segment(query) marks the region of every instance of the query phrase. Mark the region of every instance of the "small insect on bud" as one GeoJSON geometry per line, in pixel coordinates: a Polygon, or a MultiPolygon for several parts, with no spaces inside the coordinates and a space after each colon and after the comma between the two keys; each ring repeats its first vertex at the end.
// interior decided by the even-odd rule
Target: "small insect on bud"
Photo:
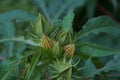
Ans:
{"type": "Polygon", "coordinates": [[[44,35],[43,34],[41,38],[40,42],[41,40],[41,45],[43,48],[50,49],[53,47],[53,42],[48,36],[44,35]]]}
{"type": "Polygon", "coordinates": [[[65,46],[64,47],[64,54],[65,56],[72,57],[74,53],[75,49],[75,45],[74,44],[70,44],[65,46]]]}

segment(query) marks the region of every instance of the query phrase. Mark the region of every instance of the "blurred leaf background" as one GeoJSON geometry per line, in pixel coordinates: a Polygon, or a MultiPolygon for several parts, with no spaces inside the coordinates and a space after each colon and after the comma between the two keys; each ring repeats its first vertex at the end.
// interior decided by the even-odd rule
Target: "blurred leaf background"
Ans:
{"type": "MultiPolygon", "coordinates": [[[[22,56],[24,50],[25,51],[29,51],[28,47],[30,47],[26,44],[33,45],[31,44],[35,44],[28,40],[26,40],[28,36],[28,29],[30,25],[31,27],[30,23],[34,22],[36,17],[37,16],[39,12],[46,17],[48,21],[52,24],[53,22],[56,26],[59,24],[61,25],[63,17],[65,16],[68,11],[73,10],[74,10],[75,15],[73,23],[73,26],[72,26],[75,32],[77,32],[82,29],[83,25],[87,22],[87,20],[95,17],[105,15],[109,17],[115,21],[119,24],[120,22],[120,1],[118,0],[0,0],[0,62],[5,61],[3,60],[10,57],[14,57],[18,59],[22,56]],[[15,41],[8,41],[2,39],[8,38],[7,39],[11,38],[16,37],[20,38],[20,35],[23,41],[15,39],[13,40],[15,41]]],[[[92,34],[92,33],[86,37],[84,37],[83,41],[88,42],[86,41],[92,42],[103,45],[107,47],[112,48],[119,50],[120,50],[120,29],[118,26],[118,30],[113,30],[113,31],[108,29],[109,33],[111,32],[111,34],[106,34],[108,33],[101,32],[98,34],[92,34]]],[[[119,80],[120,78],[120,73],[119,71],[113,72],[115,71],[111,72],[108,72],[110,73],[103,77],[103,75],[104,73],[100,75],[95,77],[96,79],[97,80],[119,80]],[[98,79],[99,76],[102,76],[101,79],[98,79]]],[[[119,62],[115,62],[114,61],[113,56],[107,56],[109,57],[104,57],[99,59],[103,62],[105,62],[106,66],[113,65],[119,62]],[[106,64],[107,62],[105,61],[107,61],[110,63],[106,64]]],[[[0,65],[0,73],[3,72],[4,72],[2,76],[3,76],[5,72],[10,73],[6,70],[12,68],[9,66],[15,62],[11,63],[7,62],[4,62],[4,65],[0,65]],[[3,68],[4,66],[4,70],[3,68]]],[[[93,64],[94,63],[95,64],[96,62],[91,63],[92,60],[88,59],[87,63],[86,61],[87,66],[89,62],[89,64],[93,70],[94,71],[98,70],[93,68],[95,68],[93,64]]],[[[4,76],[3,80],[7,79],[4,76]]],[[[118,61],[119,61],[120,57],[120,56],[117,57],[119,57],[118,61]]],[[[13,72],[14,74],[18,72],[13,72]]],[[[109,67],[108,70],[105,72],[109,71],[109,67]]],[[[18,67],[14,68],[17,69],[17,68],[18,67]]],[[[89,75],[91,73],[90,71],[89,75]]],[[[87,72],[86,75],[88,74],[87,72]]]]}

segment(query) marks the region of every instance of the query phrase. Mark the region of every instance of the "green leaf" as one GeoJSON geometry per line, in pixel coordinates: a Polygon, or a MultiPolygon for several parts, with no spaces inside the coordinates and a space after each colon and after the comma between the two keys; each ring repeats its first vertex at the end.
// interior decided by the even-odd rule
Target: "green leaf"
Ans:
{"type": "Polygon", "coordinates": [[[120,60],[120,54],[119,53],[115,55],[113,60],[109,61],[103,68],[97,69],[93,63],[92,62],[91,58],[89,58],[86,62],[84,66],[84,71],[83,69],[84,73],[84,76],[87,77],[93,77],[97,74],[99,74],[104,71],[104,72],[113,71],[120,71],[120,62],[119,64],[120,60]]]}
{"type": "Polygon", "coordinates": [[[53,56],[56,56],[54,57],[59,56],[60,56],[62,51],[61,47],[58,42],[56,42],[53,47],[52,50],[53,56]]]}
{"type": "Polygon", "coordinates": [[[40,65],[37,65],[34,71],[34,72],[31,77],[30,80],[41,80],[40,77],[41,79],[44,75],[47,69],[49,64],[50,64],[49,60],[45,59],[42,63],[42,61],[38,63],[40,65]]]}
{"type": "Polygon", "coordinates": [[[107,72],[111,70],[113,70],[120,71],[120,53],[119,53],[115,55],[113,60],[109,61],[104,67],[103,70],[107,72]]]}
{"type": "MultiPolygon", "coordinates": [[[[15,35],[15,30],[14,26],[12,22],[6,22],[2,23],[0,27],[1,27],[2,34],[4,38],[8,38],[16,36],[15,35]]],[[[8,52],[11,57],[13,55],[12,51],[13,53],[14,43],[13,41],[8,41],[3,44],[6,46],[6,50],[8,51],[7,54],[8,52]]]]}
{"type": "Polygon", "coordinates": [[[30,78],[33,72],[34,71],[37,64],[41,55],[41,53],[36,53],[38,54],[34,54],[34,57],[33,55],[32,60],[30,64],[30,69],[29,69],[27,74],[25,74],[25,78],[26,80],[30,80],[30,78]]]}
{"type": "Polygon", "coordinates": [[[87,78],[90,77],[94,77],[94,75],[99,73],[99,72],[96,68],[94,64],[92,62],[90,57],[86,62],[84,66],[83,72],[85,77],[87,78]]]}
{"type": "Polygon", "coordinates": [[[67,29],[68,30],[62,29],[57,35],[59,36],[56,36],[59,41],[61,45],[66,44],[72,43],[73,39],[73,34],[67,29]]]}
{"type": "Polygon", "coordinates": [[[34,1],[40,6],[38,7],[42,9],[42,13],[43,11],[45,15],[50,23],[53,21],[59,20],[59,19],[62,14],[66,14],[66,11],[69,12],[69,10],[74,9],[79,6],[80,7],[84,5],[87,0],[51,0],[53,1],[47,0],[31,0],[34,1]]]}
{"type": "Polygon", "coordinates": [[[71,31],[72,32],[73,32],[72,25],[73,20],[74,18],[74,14],[72,9],[67,15],[63,18],[62,27],[67,30],[67,29],[71,31]]]}
{"type": "Polygon", "coordinates": [[[98,17],[88,20],[84,26],[83,27],[81,31],[79,31],[78,36],[79,40],[80,39],[84,37],[89,35],[88,34],[92,33],[97,34],[100,32],[105,32],[111,34],[111,35],[115,35],[117,30],[117,32],[120,32],[120,26],[114,21],[110,18],[106,16],[102,16],[98,17]]]}
{"type": "Polygon", "coordinates": [[[46,6],[45,1],[46,0],[36,0],[36,1],[39,5],[46,16],[49,22],[51,23],[51,19],[46,6]]]}
{"type": "Polygon", "coordinates": [[[7,73],[1,78],[1,80],[5,80],[8,79],[9,75],[14,68],[12,66],[7,73]]]}
{"type": "Polygon", "coordinates": [[[11,21],[16,20],[16,22],[20,22],[29,21],[33,21],[34,23],[34,21],[36,17],[36,16],[33,15],[25,11],[21,10],[15,10],[13,11],[8,12],[1,14],[0,15],[0,23],[8,21],[11,21]]]}
{"type": "Polygon", "coordinates": [[[43,28],[42,21],[42,17],[40,13],[38,17],[37,17],[35,22],[33,26],[34,32],[36,34],[39,36],[41,36],[43,33],[43,28]]]}
{"type": "MultiPolygon", "coordinates": [[[[58,77],[61,77],[62,79],[69,80],[71,79],[71,71],[72,67],[71,69],[72,66],[70,62],[66,62],[58,61],[54,61],[53,64],[50,65],[50,67],[52,67],[53,74],[58,75],[58,77]]],[[[53,76],[52,75],[52,77],[53,77],[53,76]]],[[[56,77],[57,77],[57,76],[56,75],[56,77]]]]}
{"type": "MultiPolygon", "coordinates": [[[[35,53],[35,51],[33,52],[32,51],[27,51],[28,52],[20,55],[19,57],[15,57],[14,55],[13,57],[9,57],[9,58],[7,58],[2,61],[0,65],[0,73],[1,73],[0,78],[2,80],[3,79],[3,80],[11,80],[11,77],[15,76],[14,77],[18,77],[18,71],[16,71],[16,69],[18,66],[21,60],[25,59],[27,57],[33,54],[33,53],[35,53]],[[10,78],[10,79],[7,79],[10,78]],[[14,72],[15,72],[15,73],[14,72]],[[16,72],[17,72],[17,73],[16,72]],[[14,73],[14,74],[13,73],[14,73]]],[[[12,78],[15,79],[15,78],[12,78]]]]}
{"type": "Polygon", "coordinates": [[[30,39],[26,40],[25,39],[22,35],[21,37],[15,38],[16,37],[10,38],[1,39],[0,42],[1,43],[8,41],[15,41],[24,43],[29,45],[36,46],[40,46],[40,43],[36,43],[31,40],[30,39]]]}
{"type": "MultiPolygon", "coordinates": [[[[6,80],[10,77],[12,72],[13,72],[15,68],[13,67],[15,67],[19,64],[17,63],[19,62],[15,63],[11,65],[9,65],[9,68],[8,68],[6,73],[1,77],[1,80],[6,80]]],[[[3,73],[3,72],[2,71],[2,73],[3,73]]]]}
{"type": "Polygon", "coordinates": [[[120,51],[109,48],[96,44],[95,44],[88,42],[82,42],[78,44],[76,44],[79,50],[82,52],[94,57],[100,57],[112,55],[117,53],[120,52],[120,51]]]}
{"type": "Polygon", "coordinates": [[[111,0],[112,6],[113,4],[114,11],[117,11],[118,6],[119,4],[118,5],[118,0],[111,0]]]}
{"type": "MultiPolygon", "coordinates": [[[[58,9],[58,11],[53,20],[54,21],[58,19],[60,19],[58,18],[62,15],[60,14],[63,14],[65,10],[68,11],[75,8],[79,6],[80,7],[84,5],[86,1],[87,0],[75,0],[77,1],[73,0],[64,0],[66,1],[62,1],[64,2],[62,6],[58,9]]],[[[56,13],[56,12],[55,11],[55,13],[56,13]]]]}
{"type": "Polygon", "coordinates": [[[87,10],[86,8],[87,12],[87,16],[90,18],[92,18],[94,16],[95,8],[96,10],[96,5],[98,1],[99,0],[88,0],[86,6],[87,10]]]}
{"type": "Polygon", "coordinates": [[[88,59],[85,64],[84,68],[83,72],[84,70],[84,77],[89,78],[93,78],[97,73],[98,75],[102,72],[102,68],[100,69],[96,69],[95,65],[92,63],[91,59],[88,59]]]}
{"type": "Polygon", "coordinates": [[[14,54],[15,55],[17,55],[15,56],[19,58],[21,53],[25,50],[26,46],[26,44],[24,43],[18,42],[20,43],[16,43],[18,44],[14,47],[16,48],[14,54]]]}
{"type": "Polygon", "coordinates": [[[50,24],[44,16],[42,16],[42,26],[44,30],[44,31],[45,34],[49,34],[52,30],[52,26],[50,24]]]}
{"type": "Polygon", "coordinates": [[[46,19],[40,14],[39,15],[36,20],[33,26],[34,32],[36,35],[40,37],[44,34],[48,34],[52,31],[52,27],[46,19]]]}

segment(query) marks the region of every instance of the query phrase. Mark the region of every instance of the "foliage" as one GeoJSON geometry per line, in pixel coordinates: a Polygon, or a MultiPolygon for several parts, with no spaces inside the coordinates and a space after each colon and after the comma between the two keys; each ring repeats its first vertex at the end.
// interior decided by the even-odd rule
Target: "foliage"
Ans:
{"type": "MultiPolygon", "coordinates": [[[[28,11],[24,10],[15,10],[6,12],[0,14],[0,74],[0,79],[3,80],[60,80],[119,80],[120,78],[119,76],[111,77],[112,74],[119,74],[120,72],[120,36],[119,38],[120,30],[120,25],[114,20],[107,16],[100,16],[93,18],[95,12],[95,8],[99,0],[93,1],[95,0],[90,1],[86,0],[76,0],[78,1],[70,0],[31,0],[38,8],[40,11],[39,15],[32,14],[28,11]],[[82,29],[77,32],[73,29],[76,18],[76,14],[77,8],[82,8],[86,5],[86,12],[87,12],[86,16],[89,18],[82,27],[82,29]]],[[[117,10],[117,0],[111,0],[114,9],[117,10]]],[[[25,2],[31,6],[28,2],[30,1],[20,1],[20,3],[25,2]]],[[[23,7],[31,11],[31,8],[23,7]]],[[[6,3],[10,1],[6,1],[6,3]]]]}

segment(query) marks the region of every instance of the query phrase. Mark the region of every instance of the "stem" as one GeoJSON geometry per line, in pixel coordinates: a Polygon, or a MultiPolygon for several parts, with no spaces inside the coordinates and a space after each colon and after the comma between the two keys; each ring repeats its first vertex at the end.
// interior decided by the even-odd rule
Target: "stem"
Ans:
{"type": "Polygon", "coordinates": [[[48,73],[48,71],[46,71],[45,76],[46,76],[46,80],[50,80],[48,73]]]}
{"type": "Polygon", "coordinates": [[[88,80],[87,76],[85,79],[84,77],[84,80],[88,80]]]}
{"type": "Polygon", "coordinates": [[[107,9],[102,6],[103,5],[98,4],[97,7],[99,11],[106,15],[110,17],[117,22],[120,23],[120,21],[117,21],[115,16],[112,15],[107,9]]]}

